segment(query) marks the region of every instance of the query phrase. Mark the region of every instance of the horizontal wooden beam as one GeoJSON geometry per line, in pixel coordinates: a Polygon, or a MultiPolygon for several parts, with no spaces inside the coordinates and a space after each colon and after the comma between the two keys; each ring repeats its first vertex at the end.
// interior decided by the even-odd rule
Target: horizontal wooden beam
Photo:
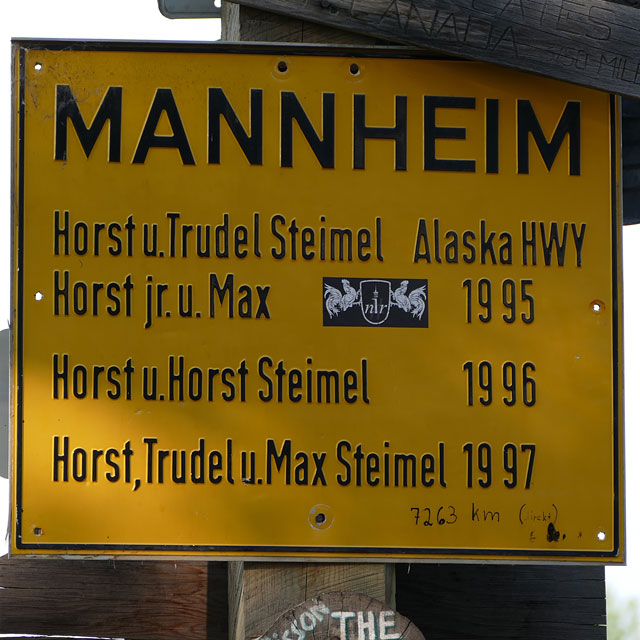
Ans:
{"type": "Polygon", "coordinates": [[[421,564],[396,566],[397,586],[396,593],[397,611],[407,617],[420,629],[428,640],[465,640],[470,638],[492,640],[606,640],[606,609],[604,568],[596,566],[421,564]]]}
{"type": "MultiPolygon", "coordinates": [[[[0,562],[0,633],[123,638],[130,640],[227,640],[227,564],[222,562],[73,560],[54,559],[2,558],[0,562]]],[[[533,566],[442,564],[398,564],[396,568],[396,604],[391,606],[414,623],[428,640],[492,640],[516,638],[523,640],[606,640],[606,626],[604,568],[595,566],[533,566]]],[[[304,599],[335,588],[336,581],[327,581],[325,572],[329,567],[319,564],[315,568],[309,565],[304,580],[304,599]]],[[[355,590],[370,591],[363,583],[351,581],[347,585],[355,590]]],[[[273,620],[289,606],[281,603],[282,610],[268,612],[273,620]]],[[[254,589],[242,597],[247,598],[260,595],[254,589]]],[[[272,622],[264,616],[265,630],[272,622]]],[[[262,589],[274,588],[265,584],[262,589]]]]}
{"type": "Polygon", "coordinates": [[[237,0],[240,4],[383,39],[423,47],[450,54],[493,63],[640,99],[640,10],[623,4],[616,4],[603,0],[237,0]]]}
{"type": "Polygon", "coordinates": [[[71,560],[42,558],[34,559],[21,558],[10,559],[0,558],[0,633],[99,637],[144,640],[227,640],[226,563],[147,561],[71,560]]]}

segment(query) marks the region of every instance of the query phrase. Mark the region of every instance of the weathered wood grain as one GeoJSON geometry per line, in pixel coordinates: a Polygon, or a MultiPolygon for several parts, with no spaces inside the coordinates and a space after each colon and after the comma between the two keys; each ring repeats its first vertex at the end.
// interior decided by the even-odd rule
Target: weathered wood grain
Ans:
{"type": "MultiPolygon", "coordinates": [[[[0,633],[114,637],[132,640],[226,640],[227,636],[227,568],[225,563],[141,561],[13,559],[0,561],[0,633]]],[[[516,638],[523,640],[605,640],[605,588],[603,567],[434,564],[397,565],[397,599],[389,606],[411,620],[429,640],[498,640],[516,638]]],[[[258,613],[246,635],[260,635],[284,611],[324,591],[335,589],[337,583],[348,584],[350,589],[367,591],[382,602],[390,596],[366,572],[376,572],[370,565],[362,565],[362,582],[345,575],[350,565],[295,564],[254,564],[255,569],[249,568],[242,595],[246,603],[258,599],[258,613]],[[298,572],[297,580],[290,580],[294,600],[279,592],[283,570],[298,572]],[[270,596],[274,605],[272,610],[261,608],[270,596]],[[259,574],[270,567],[273,575],[267,580],[259,574]]]]}
{"type": "Polygon", "coordinates": [[[227,640],[226,565],[220,563],[209,566],[207,562],[128,561],[40,559],[10,559],[0,558],[0,633],[114,637],[141,640],[227,640]]]}
{"type": "Polygon", "coordinates": [[[415,623],[429,640],[507,639],[532,640],[606,640],[606,610],[604,568],[575,566],[531,566],[436,564],[423,565],[414,564],[397,566],[397,610],[415,623]]]}
{"type": "Polygon", "coordinates": [[[623,98],[622,103],[622,156],[623,178],[623,208],[624,224],[635,224],[640,223],[640,101],[627,98],[623,98]]]}
{"type": "Polygon", "coordinates": [[[292,43],[368,45],[376,44],[376,40],[367,36],[328,27],[319,24],[239,5],[224,0],[222,4],[222,39],[230,41],[288,42],[292,43]]]}
{"type": "Polygon", "coordinates": [[[309,598],[328,591],[355,591],[392,605],[393,568],[383,564],[279,563],[236,562],[230,563],[229,584],[230,640],[243,640],[261,635],[284,613],[309,598]]]}
{"type": "Polygon", "coordinates": [[[430,48],[435,50],[532,72],[628,96],[640,97],[640,13],[633,7],[601,0],[237,0],[240,4],[383,39],[430,48]]]}

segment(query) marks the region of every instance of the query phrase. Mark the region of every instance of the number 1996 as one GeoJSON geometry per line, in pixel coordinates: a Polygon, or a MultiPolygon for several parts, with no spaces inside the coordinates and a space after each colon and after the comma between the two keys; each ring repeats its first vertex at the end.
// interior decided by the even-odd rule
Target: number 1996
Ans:
{"type": "MultiPolygon", "coordinates": [[[[502,364],[500,372],[502,380],[495,385],[503,389],[502,400],[505,405],[510,407],[520,403],[531,408],[536,402],[536,382],[533,375],[537,367],[531,362],[526,362],[518,367],[514,362],[508,361],[502,364]]],[[[467,406],[474,406],[476,399],[482,406],[489,406],[494,400],[494,375],[492,362],[482,361],[476,365],[473,361],[468,361],[463,364],[463,370],[466,374],[467,384],[467,406]]]]}

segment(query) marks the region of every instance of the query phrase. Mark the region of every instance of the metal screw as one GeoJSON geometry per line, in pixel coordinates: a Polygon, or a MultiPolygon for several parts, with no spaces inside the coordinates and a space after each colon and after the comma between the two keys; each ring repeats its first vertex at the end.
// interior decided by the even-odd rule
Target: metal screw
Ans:
{"type": "Polygon", "coordinates": [[[283,73],[287,71],[288,67],[286,62],[284,61],[280,61],[277,66],[278,70],[283,73]]]}

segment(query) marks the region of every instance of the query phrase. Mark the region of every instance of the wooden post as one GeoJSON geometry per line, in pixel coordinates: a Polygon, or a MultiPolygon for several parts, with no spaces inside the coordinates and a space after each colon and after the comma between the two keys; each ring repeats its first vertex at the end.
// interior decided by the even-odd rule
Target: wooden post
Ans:
{"type": "MultiPolygon", "coordinates": [[[[393,565],[375,564],[272,563],[237,562],[229,564],[229,639],[241,640],[261,635],[275,622],[279,615],[305,600],[326,591],[352,591],[359,592],[394,606],[395,574],[393,565]]],[[[374,39],[328,28],[223,1],[222,6],[222,40],[371,45],[376,43],[374,39]]]]}
{"type": "Polygon", "coordinates": [[[266,632],[282,613],[300,603],[321,593],[332,591],[350,591],[364,594],[393,607],[395,582],[393,565],[377,564],[272,563],[236,562],[229,564],[229,640],[240,640],[257,637],[266,632]]]}
{"type": "Polygon", "coordinates": [[[222,6],[222,39],[230,41],[292,42],[299,43],[307,43],[369,45],[376,44],[376,40],[367,36],[358,35],[295,19],[223,1],[222,6]]]}

